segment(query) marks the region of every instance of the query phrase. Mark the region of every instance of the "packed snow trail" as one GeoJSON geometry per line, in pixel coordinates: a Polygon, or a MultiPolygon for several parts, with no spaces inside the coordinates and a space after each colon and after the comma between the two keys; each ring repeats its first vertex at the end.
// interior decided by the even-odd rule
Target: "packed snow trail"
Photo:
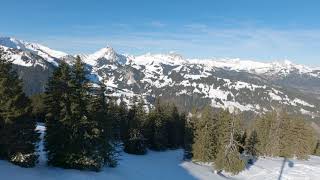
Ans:
{"type": "MultiPolygon", "coordinates": [[[[258,180],[262,179],[271,180],[278,180],[283,164],[283,172],[281,176],[281,180],[303,180],[317,180],[320,176],[320,157],[312,156],[309,161],[287,160],[284,162],[282,158],[261,158],[253,165],[238,175],[236,176],[231,176],[225,173],[221,176],[214,173],[212,167],[210,166],[199,165],[191,162],[182,161],[183,151],[179,150],[160,152],[149,151],[147,155],[130,155],[122,152],[119,162],[119,165],[115,168],[110,168],[106,167],[100,172],[96,172],[73,170],[68,170],[46,166],[46,157],[43,151],[43,142],[40,142],[39,147],[39,164],[34,168],[27,169],[15,166],[5,161],[0,161],[0,180],[8,180],[79,180],[159,180],[208,180],[243,179],[258,180]]],[[[37,128],[41,133],[41,139],[44,135],[45,127],[40,123],[37,128]]]]}

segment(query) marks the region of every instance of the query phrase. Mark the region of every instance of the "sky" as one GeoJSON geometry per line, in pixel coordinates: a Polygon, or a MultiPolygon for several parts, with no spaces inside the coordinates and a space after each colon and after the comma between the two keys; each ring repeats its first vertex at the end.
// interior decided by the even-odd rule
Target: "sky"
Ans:
{"type": "Polygon", "coordinates": [[[305,1],[301,0],[156,0],[30,0],[26,1],[18,0],[0,0],[0,36],[8,36],[23,40],[40,43],[54,49],[63,51],[71,54],[84,53],[92,53],[106,46],[111,46],[118,52],[127,54],[140,55],[148,52],[155,53],[166,53],[172,51],[181,54],[187,58],[236,58],[261,61],[289,60],[296,63],[320,66],[320,1],[314,0],[305,1]]]}

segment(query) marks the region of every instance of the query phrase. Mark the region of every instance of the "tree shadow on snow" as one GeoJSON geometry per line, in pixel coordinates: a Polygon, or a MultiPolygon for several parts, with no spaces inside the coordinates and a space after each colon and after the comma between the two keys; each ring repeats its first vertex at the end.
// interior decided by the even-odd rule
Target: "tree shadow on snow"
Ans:
{"type": "Polygon", "coordinates": [[[247,161],[246,168],[248,170],[253,166],[258,159],[259,158],[253,157],[249,157],[251,158],[247,158],[246,161],[247,161]]]}
{"type": "Polygon", "coordinates": [[[279,174],[278,180],[281,180],[282,178],[283,173],[286,163],[288,163],[288,167],[292,168],[293,166],[294,168],[294,163],[286,158],[287,157],[284,157],[281,167],[279,174]]]}

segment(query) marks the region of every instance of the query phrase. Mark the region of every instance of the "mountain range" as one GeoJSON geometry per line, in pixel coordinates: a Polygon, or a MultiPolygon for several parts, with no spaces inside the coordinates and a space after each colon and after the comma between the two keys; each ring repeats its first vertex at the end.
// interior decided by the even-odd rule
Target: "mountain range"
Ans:
{"type": "MultiPolygon", "coordinates": [[[[189,59],[173,52],[165,54],[146,54],[138,56],[120,54],[110,47],[105,47],[92,54],[79,54],[84,63],[88,72],[88,78],[93,82],[101,81],[107,85],[110,95],[129,102],[135,94],[144,98],[148,107],[152,106],[156,97],[161,97],[161,99],[175,102],[181,110],[189,111],[194,107],[202,107],[208,104],[216,108],[228,109],[232,112],[236,109],[247,113],[248,117],[284,106],[289,112],[301,115],[316,121],[320,116],[320,68],[315,68],[293,63],[287,60],[264,63],[250,60],[230,59],[189,59]]],[[[44,92],[48,78],[62,60],[72,65],[77,55],[73,55],[51,49],[40,44],[27,42],[8,37],[0,37],[0,45],[8,54],[13,61],[14,67],[24,82],[24,89],[27,94],[31,95],[44,92]]]]}

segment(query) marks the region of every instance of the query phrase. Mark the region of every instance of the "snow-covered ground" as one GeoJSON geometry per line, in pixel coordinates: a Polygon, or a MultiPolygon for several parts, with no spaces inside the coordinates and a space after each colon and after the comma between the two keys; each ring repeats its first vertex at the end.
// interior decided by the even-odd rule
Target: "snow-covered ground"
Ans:
{"type": "MultiPolygon", "coordinates": [[[[320,178],[320,157],[312,156],[309,161],[286,160],[279,158],[261,158],[252,166],[243,172],[236,176],[224,175],[218,175],[213,172],[210,166],[199,165],[191,162],[182,161],[182,150],[174,150],[176,151],[157,152],[149,151],[149,154],[143,156],[131,155],[123,153],[122,154],[118,167],[114,168],[104,168],[100,173],[74,170],[66,170],[58,168],[48,167],[46,166],[44,153],[40,153],[39,163],[35,168],[27,169],[15,166],[5,161],[0,161],[0,179],[8,180],[199,180],[241,179],[258,179],[279,179],[280,173],[283,180],[292,179],[316,180],[320,178]]],[[[37,129],[42,132],[46,129],[40,124],[37,129]]],[[[40,150],[42,150],[42,145],[40,142],[40,150]]]]}

